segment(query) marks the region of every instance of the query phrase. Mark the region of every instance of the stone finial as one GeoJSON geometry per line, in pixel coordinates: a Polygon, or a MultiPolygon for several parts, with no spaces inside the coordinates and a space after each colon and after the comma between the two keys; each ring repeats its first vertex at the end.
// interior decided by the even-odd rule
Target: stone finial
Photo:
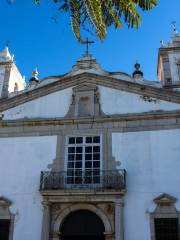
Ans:
{"type": "Polygon", "coordinates": [[[173,33],[173,36],[177,36],[178,34],[178,32],[176,26],[176,22],[174,20],[171,24],[173,33]]]}
{"type": "Polygon", "coordinates": [[[34,86],[37,85],[38,81],[39,83],[38,76],[38,72],[37,68],[35,68],[32,74],[33,75],[29,82],[31,88],[32,87],[34,86]]]}
{"type": "Polygon", "coordinates": [[[0,62],[12,62],[14,58],[14,56],[11,56],[10,52],[9,51],[8,47],[5,47],[3,51],[1,52],[0,53],[0,62]]]}
{"type": "Polygon", "coordinates": [[[140,69],[140,65],[141,64],[137,63],[133,66],[135,67],[135,71],[132,73],[134,74],[132,74],[134,79],[142,79],[143,77],[143,73],[140,69]]]}
{"type": "Polygon", "coordinates": [[[33,77],[38,80],[38,72],[37,67],[36,67],[33,72],[33,77]]]}

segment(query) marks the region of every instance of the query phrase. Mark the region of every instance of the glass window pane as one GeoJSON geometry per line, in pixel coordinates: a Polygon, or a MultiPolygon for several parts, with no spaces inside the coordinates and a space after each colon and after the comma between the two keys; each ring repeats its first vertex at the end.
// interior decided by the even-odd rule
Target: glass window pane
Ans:
{"type": "Polygon", "coordinates": [[[69,147],[68,149],[68,153],[75,153],[75,147],[69,147]]]}
{"type": "Polygon", "coordinates": [[[92,162],[91,161],[87,161],[85,164],[85,168],[92,168],[92,162]]]}
{"type": "Polygon", "coordinates": [[[75,176],[82,176],[82,170],[80,168],[79,170],[75,170],[75,176]]]}
{"type": "Polygon", "coordinates": [[[93,160],[100,160],[100,154],[93,154],[93,160]]]}
{"type": "Polygon", "coordinates": [[[97,184],[100,183],[100,177],[96,176],[97,177],[93,177],[93,183],[97,184]]]}
{"type": "Polygon", "coordinates": [[[90,146],[86,147],[85,148],[85,153],[92,153],[92,147],[90,146]]]}
{"type": "Polygon", "coordinates": [[[93,143],[100,143],[100,136],[94,136],[93,139],[93,143]]]}
{"type": "Polygon", "coordinates": [[[82,168],[82,162],[79,162],[79,161],[75,163],[75,167],[78,168],[82,168]]]}
{"type": "Polygon", "coordinates": [[[93,169],[93,175],[96,176],[100,176],[100,170],[98,169],[93,169]]]}
{"type": "Polygon", "coordinates": [[[82,153],[82,147],[76,147],[76,153],[82,153]]]}
{"type": "Polygon", "coordinates": [[[76,154],[76,162],[78,160],[82,160],[82,154],[76,154]]]}
{"type": "Polygon", "coordinates": [[[92,160],[92,154],[86,154],[85,157],[86,162],[88,160],[92,160]]]}
{"type": "Polygon", "coordinates": [[[92,137],[86,137],[86,143],[92,143],[92,137]]]}
{"type": "Polygon", "coordinates": [[[74,161],[75,156],[73,155],[75,154],[68,154],[68,161],[74,161]]]}
{"type": "Polygon", "coordinates": [[[100,146],[94,146],[93,148],[93,152],[100,152],[100,146]]]}
{"type": "Polygon", "coordinates": [[[92,176],[92,170],[85,170],[85,176],[92,176]]]}
{"type": "Polygon", "coordinates": [[[80,144],[83,143],[83,137],[77,137],[76,140],[76,144],[80,144]]]}
{"type": "Polygon", "coordinates": [[[94,161],[93,163],[93,167],[96,168],[100,168],[100,161],[94,161]]]}
{"type": "Polygon", "coordinates": [[[74,170],[73,169],[69,169],[67,172],[67,176],[73,176],[74,174],[74,170]]]}
{"type": "Polygon", "coordinates": [[[69,144],[75,144],[75,138],[74,137],[70,137],[69,140],[69,144]]]}
{"type": "Polygon", "coordinates": [[[74,162],[68,162],[68,168],[74,168],[74,162]]]}
{"type": "Polygon", "coordinates": [[[74,184],[74,178],[72,177],[67,177],[67,184],[74,184]]]}

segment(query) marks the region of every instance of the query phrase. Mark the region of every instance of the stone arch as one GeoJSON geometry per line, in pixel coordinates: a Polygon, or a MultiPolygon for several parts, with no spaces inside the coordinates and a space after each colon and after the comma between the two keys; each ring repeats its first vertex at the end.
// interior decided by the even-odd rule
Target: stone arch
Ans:
{"type": "Polygon", "coordinates": [[[101,219],[103,223],[105,228],[105,232],[107,233],[111,233],[112,231],[112,227],[109,219],[103,211],[97,207],[93,205],[89,204],[74,204],[69,207],[65,208],[59,215],[56,220],[54,224],[54,229],[53,229],[55,233],[59,232],[59,228],[60,229],[65,218],[71,213],[75,211],[82,210],[88,210],[94,213],[101,219]]]}

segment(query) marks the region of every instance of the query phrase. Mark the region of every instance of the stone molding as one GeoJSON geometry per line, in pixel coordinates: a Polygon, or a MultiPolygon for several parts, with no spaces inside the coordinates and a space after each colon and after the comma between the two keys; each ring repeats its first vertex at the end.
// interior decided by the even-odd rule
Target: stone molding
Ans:
{"type": "Polygon", "coordinates": [[[180,111],[157,112],[148,113],[136,114],[114,115],[106,117],[102,116],[98,117],[79,118],[69,119],[41,119],[1,120],[0,123],[0,137],[27,136],[39,136],[60,135],[69,133],[72,134],[78,131],[81,133],[85,134],[91,130],[100,130],[104,129],[110,134],[113,132],[127,132],[148,131],[157,130],[180,129],[180,111]]]}
{"type": "Polygon", "coordinates": [[[11,213],[10,208],[10,207],[12,204],[12,202],[8,199],[2,196],[0,198],[0,219],[2,220],[6,219],[4,220],[9,220],[10,224],[9,229],[9,240],[13,240],[13,235],[14,225],[14,221],[15,215],[11,213]]]}
{"type": "Polygon", "coordinates": [[[112,232],[112,228],[111,223],[108,217],[107,216],[101,209],[94,205],[86,203],[82,204],[82,203],[80,204],[76,203],[78,204],[74,204],[62,210],[59,214],[55,221],[53,230],[56,234],[58,232],[61,227],[62,223],[67,216],[71,213],[75,211],[82,210],[88,210],[94,213],[98,216],[99,216],[103,223],[104,223],[105,231],[106,232],[112,232]]]}
{"type": "Polygon", "coordinates": [[[29,91],[26,91],[20,94],[10,98],[0,100],[0,112],[4,111],[8,109],[12,108],[24,103],[49,94],[57,91],[76,86],[83,83],[89,83],[106,87],[119,90],[130,92],[141,95],[144,95],[162,100],[176,103],[180,103],[180,93],[177,91],[172,91],[167,89],[161,88],[157,88],[152,86],[140,84],[135,82],[125,81],[126,80],[115,79],[111,77],[97,75],[97,74],[88,73],[84,73],[76,76],[68,77],[59,77],[59,81],[56,81],[38,88],[33,89],[29,91]]]}
{"type": "Polygon", "coordinates": [[[162,194],[153,200],[156,205],[156,207],[154,211],[150,213],[150,226],[151,236],[151,240],[156,240],[155,235],[155,230],[154,219],[157,218],[178,218],[179,222],[179,230],[180,228],[180,211],[177,210],[175,206],[176,200],[176,198],[168,194],[164,193],[162,194]]]}
{"type": "Polygon", "coordinates": [[[97,86],[92,84],[83,83],[73,88],[72,99],[67,115],[66,114],[65,118],[84,117],[95,116],[104,115],[101,109],[100,101],[99,96],[99,91],[97,86]]]}

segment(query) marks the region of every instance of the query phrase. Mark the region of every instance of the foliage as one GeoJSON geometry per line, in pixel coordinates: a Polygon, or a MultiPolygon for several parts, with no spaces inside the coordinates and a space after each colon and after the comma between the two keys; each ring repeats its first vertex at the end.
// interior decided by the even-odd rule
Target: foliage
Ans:
{"type": "MultiPolygon", "coordinates": [[[[78,41],[81,42],[81,27],[89,24],[90,28],[94,28],[97,35],[101,40],[105,39],[107,31],[107,28],[113,25],[116,29],[118,28],[122,28],[123,22],[128,25],[128,27],[134,28],[138,28],[141,22],[141,16],[139,10],[147,11],[150,10],[157,5],[157,0],[50,0],[58,5],[58,9],[69,13],[71,21],[72,29],[78,41]]],[[[40,0],[34,0],[35,4],[40,4],[40,0]]]]}

